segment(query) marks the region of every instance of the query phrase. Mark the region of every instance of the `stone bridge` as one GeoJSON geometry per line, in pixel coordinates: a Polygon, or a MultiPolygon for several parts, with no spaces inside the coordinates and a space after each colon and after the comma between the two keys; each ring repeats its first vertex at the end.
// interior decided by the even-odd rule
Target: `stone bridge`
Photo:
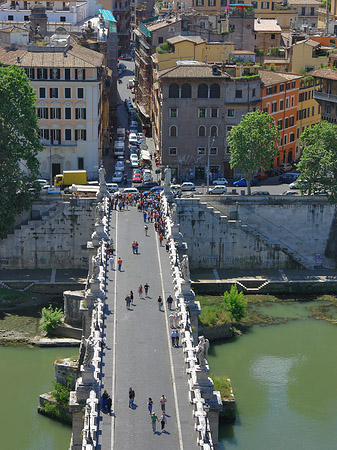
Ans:
{"type": "MultiPolygon", "coordinates": [[[[222,408],[220,393],[214,390],[207,361],[201,356],[197,357],[199,305],[191,289],[186,245],[177,226],[172,220],[171,208],[167,196],[162,194],[160,204],[165,222],[167,235],[170,239],[169,252],[160,243],[153,223],[148,223],[149,231],[146,237],[144,231],[143,214],[133,205],[126,211],[111,210],[104,184],[100,185],[96,206],[95,228],[88,246],[90,254],[88,279],[84,297],[77,302],[82,319],[83,333],[79,362],[79,376],[70,397],[70,409],[73,420],[73,429],[70,449],[92,450],[97,449],[165,449],[172,450],[213,449],[218,439],[219,412],[222,408]],[[154,403],[153,411],[160,417],[159,399],[163,393],[167,399],[166,409],[168,420],[165,433],[153,434],[146,402],[150,396],[154,403]],[[170,293],[174,299],[173,307],[180,333],[179,348],[172,347],[168,305],[166,299],[170,293]],[[108,259],[105,246],[107,239],[113,239],[115,244],[115,260],[120,257],[123,261],[122,270],[111,269],[108,259]],[[112,415],[101,409],[101,396],[106,389],[112,400],[112,415]],[[128,408],[128,391],[131,386],[135,391],[135,409],[128,408]],[[130,309],[126,309],[125,296],[131,289],[134,293],[134,299],[130,309]],[[138,296],[138,285],[150,284],[148,296],[138,296]],[[134,255],[130,243],[136,239],[139,244],[139,255],[134,255]],[[163,309],[159,311],[157,299],[160,294],[164,300],[163,309]]],[[[73,311],[70,307],[66,305],[66,311],[73,311]]],[[[67,301],[73,301],[70,295],[67,301]]]]}

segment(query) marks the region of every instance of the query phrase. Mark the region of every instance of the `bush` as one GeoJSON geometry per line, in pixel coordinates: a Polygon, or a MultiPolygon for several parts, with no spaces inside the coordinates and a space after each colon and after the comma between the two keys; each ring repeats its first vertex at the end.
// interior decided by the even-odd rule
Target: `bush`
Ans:
{"type": "Polygon", "coordinates": [[[213,381],[215,390],[220,391],[222,399],[230,397],[231,393],[231,384],[227,377],[223,376],[223,377],[212,376],[213,381]]]}
{"type": "Polygon", "coordinates": [[[214,326],[224,324],[231,320],[230,314],[223,308],[223,305],[213,305],[211,306],[203,306],[201,310],[201,314],[199,317],[199,322],[204,326],[214,326]]]}
{"type": "Polygon", "coordinates": [[[72,380],[68,377],[67,385],[65,386],[60,383],[56,382],[53,382],[53,388],[52,392],[51,392],[54,398],[57,402],[58,403],[65,407],[68,407],[69,403],[69,399],[71,388],[71,384],[72,380]]]}
{"type": "Polygon", "coordinates": [[[41,325],[40,326],[41,329],[47,333],[50,333],[57,328],[58,328],[62,321],[64,315],[62,309],[58,308],[53,309],[52,305],[48,305],[50,306],[48,308],[44,307],[42,310],[42,317],[43,321],[41,325]]]}
{"type": "Polygon", "coordinates": [[[224,302],[225,310],[227,310],[235,321],[239,321],[247,315],[247,303],[242,292],[238,292],[236,284],[231,287],[230,292],[225,292],[223,298],[224,302]]]}

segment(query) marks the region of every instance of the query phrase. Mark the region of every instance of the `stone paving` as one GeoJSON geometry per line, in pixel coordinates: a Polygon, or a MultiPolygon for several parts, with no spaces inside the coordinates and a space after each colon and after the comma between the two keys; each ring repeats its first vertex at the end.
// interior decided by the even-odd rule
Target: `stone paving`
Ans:
{"type": "MultiPolygon", "coordinates": [[[[149,237],[145,237],[143,217],[134,206],[128,211],[117,212],[113,210],[110,215],[110,235],[115,241],[117,251],[115,260],[120,256],[123,261],[122,272],[109,269],[107,275],[107,293],[105,327],[107,343],[103,357],[103,388],[113,397],[112,416],[104,414],[100,424],[99,445],[102,450],[113,448],[120,450],[140,449],[191,450],[197,447],[192,408],[189,404],[187,378],[184,372],[183,352],[181,348],[171,348],[170,331],[167,319],[168,315],[166,301],[164,303],[165,313],[158,310],[157,299],[160,294],[165,301],[169,293],[174,295],[168,256],[164,247],[160,247],[153,224],[149,224],[149,237]],[[151,397],[154,403],[153,411],[160,416],[159,398],[163,393],[167,398],[167,407],[168,421],[165,433],[153,434],[146,400],[151,397]],[[134,411],[128,407],[128,391],[131,386],[136,394],[134,411]],[[134,294],[134,300],[130,310],[126,310],[125,296],[131,289],[134,294]],[[138,285],[150,284],[148,297],[138,295],[138,285]],[[133,255],[131,245],[132,240],[137,240],[139,244],[139,255],[133,255]]],[[[161,428],[158,422],[157,431],[161,428]]]]}

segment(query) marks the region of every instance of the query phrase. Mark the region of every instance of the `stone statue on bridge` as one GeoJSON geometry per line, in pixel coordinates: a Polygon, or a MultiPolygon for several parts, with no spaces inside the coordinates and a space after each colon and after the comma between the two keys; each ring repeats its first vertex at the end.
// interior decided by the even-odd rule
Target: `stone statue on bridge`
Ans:
{"type": "Polygon", "coordinates": [[[95,212],[95,223],[97,223],[101,222],[104,216],[104,208],[101,202],[100,202],[96,205],[95,212]]]}
{"type": "Polygon", "coordinates": [[[170,214],[172,222],[175,224],[177,223],[177,205],[175,203],[171,206],[171,210],[170,214]]]}
{"type": "Polygon", "coordinates": [[[170,187],[171,183],[171,169],[168,167],[166,167],[164,171],[164,185],[170,187]]]}
{"type": "Polygon", "coordinates": [[[100,167],[98,171],[99,173],[99,184],[101,185],[105,185],[106,183],[105,178],[106,172],[104,167],[102,167],[104,166],[100,167]]]}
{"type": "Polygon", "coordinates": [[[190,281],[190,273],[189,264],[189,260],[187,255],[183,255],[181,263],[181,270],[184,281],[190,281]]]}
{"type": "Polygon", "coordinates": [[[96,278],[97,279],[100,272],[99,256],[98,255],[94,256],[96,255],[92,256],[92,278],[96,278]]]}
{"type": "Polygon", "coordinates": [[[200,336],[199,338],[199,342],[196,348],[196,356],[198,359],[200,367],[201,366],[205,366],[206,364],[206,357],[208,354],[209,349],[210,345],[209,340],[204,337],[205,336],[200,336]]]}
{"type": "Polygon", "coordinates": [[[83,363],[84,369],[89,368],[91,365],[94,354],[94,340],[92,336],[88,336],[90,337],[86,340],[86,345],[85,343],[86,348],[83,363]]]}

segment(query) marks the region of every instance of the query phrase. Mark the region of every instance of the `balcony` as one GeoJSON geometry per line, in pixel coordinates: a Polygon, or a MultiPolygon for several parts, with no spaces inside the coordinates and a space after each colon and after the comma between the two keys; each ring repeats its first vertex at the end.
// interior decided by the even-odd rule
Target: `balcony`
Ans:
{"type": "Polygon", "coordinates": [[[314,99],[319,100],[328,101],[332,102],[337,103],[337,95],[333,94],[326,93],[321,91],[314,90],[314,99]]]}

